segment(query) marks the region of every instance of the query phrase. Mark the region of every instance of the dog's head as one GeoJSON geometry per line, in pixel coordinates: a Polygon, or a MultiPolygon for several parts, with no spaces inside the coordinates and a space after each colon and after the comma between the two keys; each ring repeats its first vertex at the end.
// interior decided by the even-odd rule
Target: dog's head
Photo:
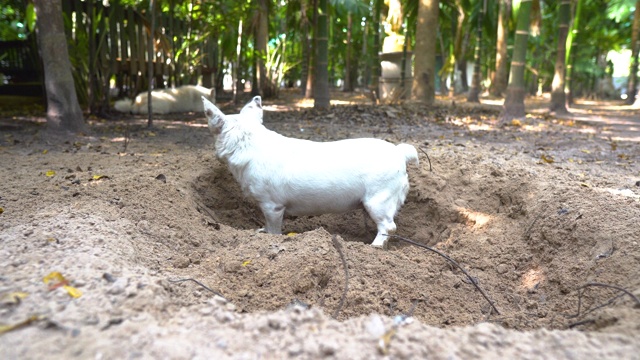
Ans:
{"type": "Polygon", "coordinates": [[[240,112],[241,117],[245,118],[252,121],[258,121],[261,125],[263,122],[263,110],[260,96],[255,96],[250,102],[246,104],[240,112]]]}
{"type": "Polygon", "coordinates": [[[222,130],[222,129],[228,121],[236,121],[257,122],[258,124],[262,124],[263,118],[263,110],[260,96],[254,97],[250,102],[246,104],[238,115],[226,115],[219,110],[215,105],[204,96],[202,96],[205,114],[208,122],[208,126],[211,132],[218,135],[222,130]]]}

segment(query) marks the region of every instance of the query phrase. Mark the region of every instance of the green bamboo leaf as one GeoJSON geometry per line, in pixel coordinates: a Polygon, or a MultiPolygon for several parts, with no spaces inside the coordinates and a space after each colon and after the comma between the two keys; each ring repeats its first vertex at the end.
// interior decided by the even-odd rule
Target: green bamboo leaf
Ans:
{"type": "Polygon", "coordinates": [[[26,24],[29,31],[34,31],[35,28],[36,16],[34,4],[31,2],[29,2],[26,9],[26,24]]]}

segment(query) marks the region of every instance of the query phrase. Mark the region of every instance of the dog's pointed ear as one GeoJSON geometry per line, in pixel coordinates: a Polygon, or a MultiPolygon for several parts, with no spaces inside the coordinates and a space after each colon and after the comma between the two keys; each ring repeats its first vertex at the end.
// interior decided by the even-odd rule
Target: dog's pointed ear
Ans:
{"type": "Polygon", "coordinates": [[[203,103],[205,115],[207,119],[209,128],[212,132],[219,133],[221,128],[224,124],[226,117],[213,103],[206,98],[207,97],[202,96],[203,103]]]}

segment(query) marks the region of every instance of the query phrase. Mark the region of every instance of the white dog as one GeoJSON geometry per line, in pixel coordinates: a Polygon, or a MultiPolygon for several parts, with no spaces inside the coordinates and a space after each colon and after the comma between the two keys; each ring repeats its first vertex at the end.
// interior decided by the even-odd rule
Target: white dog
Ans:
{"type": "MultiPolygon", "coordinates": [[[[215,103],[215,89],[209,89],[201,86],[193,85],[186,85],[181,87],[166,89],[158,89],[152,91],[152,112],[158,114],[163,114],[183,112],[197,112],[202,111],[201,97],[204,96],[215,103]]],[[[144,92],[137,95],[133,102],[129,99],[123,99],[115,102],[114,107],[117,111],[138,114],[148,114],[148,93],[144,92]]]]}
{"type": "Polygon", "coordinates": [[[363,206],[377,225],[378,234],[371,245],[386,248],[387,235],[397,230],[393,218],[404,202],[409,189],[409,185],[406,164],[412,162],[418,165],[418,156],[415,148],[407,144],[394,145],[382,140],[369,138],[344,140],[332,142],[316,142],[285,137],[262,126],[263,112],[260,96],[256,96],[237,115],[226,115],[204,97],[202,98],[209,128],[217,137],[215,145],[217,157],[227,163],[234,177],[239,183],[244,193],[257,201],[265,217],[267,233],[280,234],[284,215],[302,216],[344,212],[363,206]]]}

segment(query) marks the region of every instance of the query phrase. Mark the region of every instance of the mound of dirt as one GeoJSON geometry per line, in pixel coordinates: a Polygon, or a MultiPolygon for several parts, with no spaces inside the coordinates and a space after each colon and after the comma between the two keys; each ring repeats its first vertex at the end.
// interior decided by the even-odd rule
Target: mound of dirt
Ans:
{"type": "Polygon", "coordinates": [[[493,111],[469,108],[375,107],[356,105],[320,113],[310,110],[266,113],[264,125],[288,136],[322,140],[367,136],[414,144],[422,149],[420,166],[409,166],[411,192],[397,219],[397,234],[435,248],[453,258],[471,274],[472,280],[437,254],[403,242],[392,241],[387,251],[370,247],[376,225],[361,212],[284,219],[284,235],[260,234],[263,216],[252,201],[245,198],[228,170],[213,155],[213,141],[202,116],[156,120],[157,128],[150,131],[137,125],[137,121],[91,124],[97,136],[55,146],[39,139],[39,126],[27,123],[1,139],[0,156],[5,169],[0,175],[0,323],[10,325],[0,337],[1,358],[158,358],[282,358],[286,357],[391,358],[511,357],[546,358],[634,358],[640,351],[640,308],[633,296],[640,297],[640,193],[637,143],[611,140],[592,126],[541,118],[528,118],[524,123],[496,131],[493,111]],[[53,287],[42,280],[56,270],[67,280],[53,287]],[[474,280],[500,310],[496,313],[473,285],[474,280]]]}

